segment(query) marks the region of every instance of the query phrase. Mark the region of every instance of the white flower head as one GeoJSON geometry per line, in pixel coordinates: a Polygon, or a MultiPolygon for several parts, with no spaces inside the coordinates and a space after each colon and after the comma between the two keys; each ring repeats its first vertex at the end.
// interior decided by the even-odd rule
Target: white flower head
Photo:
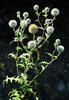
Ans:
{"type": "Polygon", "coordinates": [[[37,38],[37,42],[41,42],[42,41],[42,37],[40,36],[38,37],[37,38]]]}
{"type": "Polygon", "coordinates": [[[21,28],[26,28],[27,26],[27,22],[25,20],[21,20],[20,24],[21,28]]]}
{"type": "Polygon", "coordinates": [[[48,35],[51,35],[54,31],[54,27],[50,26],[48,26],[46,30],[48,35]]]}
{"type": "Polygon", "coordinates": [[[51,24],[52,20],[53,19],[46,19],[45,22],[47,25],[51,24]]]}
{"type": "Polygon", "coordinates": [[[24,18],[26,18],[30,15],[29,14],[28,12],[24,12],[23,15],[24,18]]]}
{"type": "Polygon", "coordinates": [[[38,5],[34,5],[34,10],[37,11],[39,10],[39,6],[38,5]]]}
{"type": "Polygon", "coordinates": [[[58,16],[60,12],[59,13],[59,9],[55,8],[54,7],[51,11],[51,15],[54,16],[58,16]]]}
{"type": "Polygon", "coordinates": [[[31,23],[31,19],[29,18],[26,19],[27,24],[30,24],[31,23]]]}
{"type": "Polygon", "coordinates": [[[64,50],[64,46],[61,45],[57,47],[57,52],[62,53],[64,50]]]}
{"type": "Polygon", "coordinates": [[[36,41],[29,41],[28,44],[27,44],[29,49],[36,48],[36,41]]]}
{"type": "Polygon", "coordinates": [[[15,28],[17,25],[17,21],[15,20],[10,20],[9,23],[8,23],[11,28],[15,28]]]}
{"type": "Polygon", "coordinates": [[[29,32],[33,34],[37,33],[38,29],[38,26],[35,24],[30,24],[29,28],[29,32]]]}
{"type": "Polygon", "coordinates": [[[60,44],[60,39],[56,39],[55,43],[58,45],[60,44]]]}

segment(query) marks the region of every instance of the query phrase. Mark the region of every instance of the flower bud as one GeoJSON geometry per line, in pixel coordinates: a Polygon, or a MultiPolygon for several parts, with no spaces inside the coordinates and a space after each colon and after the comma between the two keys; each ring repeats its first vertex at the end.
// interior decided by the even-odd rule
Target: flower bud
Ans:
{"type": "Polygon", "coordinates": [[[34,5],[34,10],[37,11],[39,10],[39,6],[38,5],[34,5]]]}
{"type": "Polygon", "coordinates": [[[38,26],[35,24],[31,24],[29,27],[29,32],[33,34],[37,33],[38,29],[38,26]]]}
{"type": "Polygon", "coordinates": [[[41,42],[42,41],[42,37],[40,36],[38,37],[37,38],[37,42],[41,42]]]}
{"type": "Polygon", "coordinates": [[[26,28],[27,26],[27,22],[25,20],[21,20],[20,24],[21,28],[26,28]]]}
{"type": "Polygon", "coordinates": [[[45,22],[47,25],[51,24],[52,20],[53,19],[46,19],[45,22]]]}
{"type": "Polygon", "coordinates": [[[60,44],[60,39],[56,39],[55,43],[58,45],[60,44]]]}
{"type": "Polygon", "coordinates": [[[53,8],[51,11],[51,15],[54,16],[58,16],[60,12],[59,11],[57,8],[53,8]]]}
{"type": "Polygon", "coordinates": [[[61,45],[57,47],[57,52],[62,53],[64,51],[64,47],[61,45]]]}
{"type": "Polygon", "coordinates": [[[20,18],[20,11],[17,11],[17,18],[20,18]]]}
{"type": "Polygon", "coordinates": [[[31,19],[29,18],[26,19],[27,24],[30,24],[31,23],[31,19]]]}
{"type": "Polygon", "coordinates": [[[29,41],[28,44],[27,44],[29,49],[36,48],[36,41],[29,41]]]}
{"type": "Polygon", "coordinates": [[[17,25],[17,21],[15,20],[10,20],[9,23],[8,23],[11,28],[15,28],[17,25]]]}
{"type": "Polygon", "coordinates": [[[45,11],[47,14],[50,10],[50,8],[49,7],[45,7],[45,11]]]}
{"type": "Polygon", "coordinates": [[[50,26],[48,26],[46,30],[48,35],[51,35],[54,31],[54,27],[50,26]]]}
{"type": "Polygon", "coordinates": [[[29,14],[28,12],[24,12],[23,15],[24,18],[26,18],[30,15],[29,14]]]}

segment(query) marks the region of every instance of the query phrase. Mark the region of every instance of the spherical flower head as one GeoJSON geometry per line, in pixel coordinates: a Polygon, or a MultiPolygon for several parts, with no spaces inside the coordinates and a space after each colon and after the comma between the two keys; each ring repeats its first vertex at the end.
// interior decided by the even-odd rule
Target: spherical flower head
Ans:
{"type": "Polygon", "coordinates": [[[64,46],[61,45],[57,47],[57,51],[58,53],[62,53],[64,50],[64,46]]]}
{"type": "Polygon", "coordinates": [[[54,27],[50,26],[48,26],[46,30],[48,35],[51,35],[54,31],[54,27]]]}
{"type": "Polygon", "coordinates": [[[38,37],[37,38],[37,42],[41,42],[42,41],[42,37],[40,36],[38,37]]]}
{"type": "Polygon", "coordinates": [[[56,39],[55,43],[58,45],[60,44],[60,39],[56,39]]]}
{"type": "Polygon", "coordinates": [[[34,5],[34,10],[37,11],[39,10],[39,6],[38,5],[34,5]]]}
{"type": "Polygon", "coordinates": [[[38,29],[38,26],[35,24],[30,24],[29,28],[29,32],[33,34],[37,33],[38,29]]]}
{"type": "Polygon", "coordinates": [[[46,19],[45,22],[47,25],[51,24],[52,20],[53,19],[46,19]]]}
{"type": "Polygon", "coordinates": [[[29,13],[28,12],[24,12],[23,15],[24,19],[25,18],[29,17],[29,13]]]}
{"type": "Polygon", "coordinates": [[[28,44],[27,44],[29,49],[36,48],[36,41],[29,41],[28,44]]]}
{"type": "Polygon", "coordinates": [[[59,9],[55,8],[54,7],[51,11],[51,15],[54,16],[58,16],[60,12],[59,13],[59,9]]]}
{"type": "Polygon", "coordinates": [[[27,22],[25,20],[21,20],[20,24],[21,28],[26,28],[27,26],[27,22]]]}
{"type": "Polygon", "coordinates": [[[11,28],[15,28],[17,25],[17,21],[15,20],[10,20],[9,23],[8,23],[11,28]]]}
{"type": "Polygon", "coordinates": [[[30,24],[31,23],[31,19],[29,18],[26,19],[27,24],[30,24]]]}

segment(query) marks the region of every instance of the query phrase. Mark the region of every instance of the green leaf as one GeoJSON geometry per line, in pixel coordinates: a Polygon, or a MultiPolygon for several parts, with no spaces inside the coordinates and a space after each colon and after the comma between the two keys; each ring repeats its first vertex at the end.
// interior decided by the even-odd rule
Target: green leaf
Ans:
{"type": "Polygon", "coordinates": [[[15,59],[17,58],[16,54],[12,53],[9,53],[9,57],[10,56],[15,59]]]}
{"type": "Polygon", "coordinates": [[[48,66],[49,63],[45,61],[43,61],[39,64],[47,64],[48,66]]]}
{"type": "Polygon", "coordinates": [[[22,51],[22,48],[20,47],[16,47],[16,50],[21,51],[22,51]]]}
{"type": "Polygon", "coordinates": [[[43,65],[42,65],[41,66],[43,72],[45,68],[43,65]]]}

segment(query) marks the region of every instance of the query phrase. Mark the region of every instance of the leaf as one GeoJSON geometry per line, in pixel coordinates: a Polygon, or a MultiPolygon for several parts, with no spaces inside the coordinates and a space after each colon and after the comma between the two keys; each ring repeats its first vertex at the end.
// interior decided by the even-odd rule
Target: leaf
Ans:
{"type": "Polygon", "coordinates": [[[46,68],[42,65],[41,64],[42,71],[46,68]]]}
{"type": "Polygon", "coordinates": [[[21,51],[22,51],[22,48],[20,47],[16,47],[16,50],[21,51]]]}
{"type": "Polygon", "coordinates": [[[49,63],[45,61],[43,61],[39,64],[47,64],[48,66],[49,63]]]}
{"type": "Polygon", "coordinates": [[[50,53],[45,53],[51,57],[52,57],[54,56],[50,53]]]}

